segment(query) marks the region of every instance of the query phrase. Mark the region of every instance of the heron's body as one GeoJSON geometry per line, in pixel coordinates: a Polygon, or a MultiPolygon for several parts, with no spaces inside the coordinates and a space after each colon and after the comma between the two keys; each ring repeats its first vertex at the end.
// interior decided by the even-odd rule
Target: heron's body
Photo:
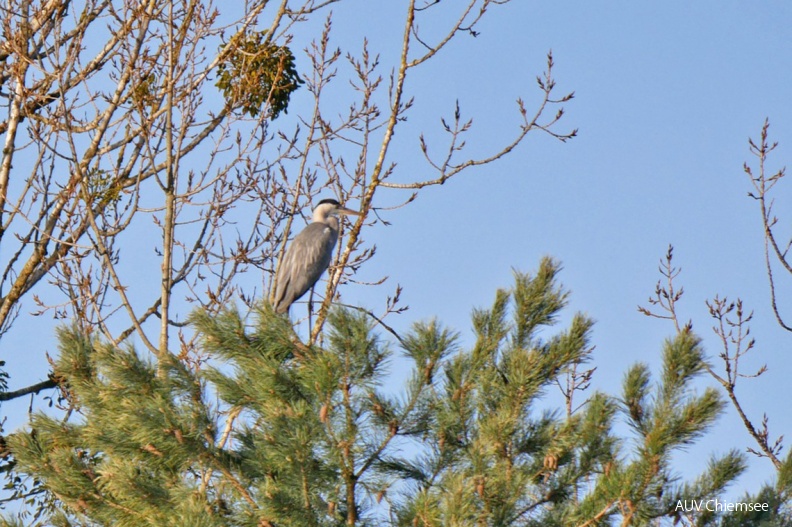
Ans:
{"type": "Polygon", "coordinates": [[[336,200],[322,200],[314,210],[312,223],[296,236],[287,250],[283,259],[279,266],[276,279],[276,290],[273,304],[277,313],[286,313],[293,302],[303,296],[318,280],[331,263],[334,248],[337,242],[339,230],[339,221],[335,215],[340,214],[360,215],[359,213],[343,208],[336,200]]]}

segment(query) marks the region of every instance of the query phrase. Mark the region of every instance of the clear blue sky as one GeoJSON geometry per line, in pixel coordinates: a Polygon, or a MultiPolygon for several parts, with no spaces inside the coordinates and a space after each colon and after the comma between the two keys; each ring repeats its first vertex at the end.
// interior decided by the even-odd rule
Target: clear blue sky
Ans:
{"type": "MultiPolygon", "coordinates": [[[[789,410],[789,380],[792,336],[779,329],[772,319],[762,253],[762,232],[757,203],[747,197],[749,182],[742,170],[743,161],[755,162],[748,152],[747,137],[757,137],[765,117],[771,118],[771,135],[781,143],[772,161],[777,169],[792,157],[792,5],[784,2],[537,2],[521,1],[493,10],[477,38],[462,38],[411,87],[415,92],[420,123],[410,123],[415,129],[438,128],[439,111],[449,115],[457,98],[465,115],[473,117],[478,145],[496,145],[514,128],[514,99],[536,100],[535,76],[543,70],[545,53],[552,48],[559,90],[575,90],[576,98],[567,105],[566,126],[580,128],[579,137],[564,145],[537,134],[509,158],[431,190],[392,218],[393,225],[369,235],[378,245],[377,261],[368,269],[371,279],[385,273],[405,287],[403,298],[411,307],[403,322],[435,316],[470,337],[470,308],[490,305],[496,288],[510,285],[512,267],[531,271],[544,254],[563,261],[562,280],[572,292],[570,313],[580,309],[595,319],[595,387],[616,395],[626,368],[638,360],[658,368],[662,341],[674,332],[670,323],[646,318],[635,310],[655,289],[658,262],[671,242],[685,291],[681,312],[692,320],[712,357],[720,351],[703,301],[717,294],[742,298],[756,313],[753,329],[758,349],[743,363],[747,370],[766,363],[771,370],[759,379],[743,379],[736,391],[756,424],[767,411],[773,436],[792,435],[792,414],[789,410]]],[[[731,408],[705,440],[677,458],[688,475],[699,472],[710,452],[755,445],[731,408]]],[[[769,461],[751,458],[751,471],[732,491],[735,496],[768,480],[773,474],[769,461]]],[[[783,217],[792,205],[792,193],[781,189],[777,212],[783,217]]],[[[378,299],[349,289],[344,299],[377,305],[378,299]]],[[[420,160],[398,159],[402,171],[423,170],[420,160]]],[[[788,291],[790,281],[782,281],[781,291],[788,291]]],[[[714,382],[702,377],[701,386],[714,382]]]]}
{"type": "MultiPolygon", "coordinates": [[[[662,340],[672,334],[672,325],[642,316],[635,310],[655,289],[658,262],[672,242],[686,292],[682,308],[714,356],[718,350],[703,301],[717,294],[742,297],[756,313],[757,352],[745,362],[757,367],[766,362],[771,370],[759,380],[744,379],[737,391],[755,422],[767,411],[773,435],[792,434],[788,382],[792,338],[772,322],[763,265],[761,227],[756,203],[745,196],[750,187],[741,163],[751,161],[746,138],[758,136],[764,117],[771,117],[771,135],[782,143],[773,159],[778,167],[792,157],[792,45],[792,5],[781,1],[754,3],[733,1],[669,2],[536,2],[517,0],[506,6],[494,6],[476,38],[463,35],[406,85],[417,104],[409,120],[397,133],[393,159],[405,181],[428,175],[417,148],[418,132],[437,141],[441,115],[450,115],[458,98],[464,115],[475,119],[470,151],[487,152],[511,136],[517,125],[515,100],[522,96],[530,109],[539,95],[534,78],[544,70],[546,51],[553,49],[559,91],[576,91],[559,130],[580,128],[579,137],[564,145],[537,133],[506,159],[425,191],[414,204],[385,216],[393,225],[373,227],[364,237],[377,244],[378,254],[360,277],[374,279],[387,275],[404,287],[403,299],[411,311],[390,323],[403,330],[414,321],[435,316],[469,340],[469,311],[490,304],[496,288],[511,285],[511,267],[531,271],[543,255],[555,256],[565,264],[561,279],[572,292],[569,316],[577,309],[598,320],[594,333],[596,373],[594,387],[615,395],[628,365],[640,360],[658,368],[662,340]]],[[[356,0],[335,7],[333,40],[344,50],[358,51],[365,35],[385,66],[391,63],[402,32],[402,3],[356,0]]],[[[754,445],[731,410],[705,440],[678,459],[697,473],[709,452],[754,445]]],[[[378,308],[389,291],[350,286],[343,291],[345,301],[378,308]]],[[[753,489],[773,474],[768,460],[751,460],[751,471],[734,491],[753,489]]],[[[40,358],[27,378],[14,353],[12,388],[41,379],[40,358]]],[[[9,334],[3,346],[25,348],[30,328],[19,327],[9,334]]],[[[380,195],[380,206],[393,205],[401,194],[380,195]]],[[[777,206],[781,215],[792,205],[791,192],[777,206]]],[[[8,423],[21,423],[24,401],[8,423]]],[[[292,102],[307,103],[307,93],[292,102]]]]}

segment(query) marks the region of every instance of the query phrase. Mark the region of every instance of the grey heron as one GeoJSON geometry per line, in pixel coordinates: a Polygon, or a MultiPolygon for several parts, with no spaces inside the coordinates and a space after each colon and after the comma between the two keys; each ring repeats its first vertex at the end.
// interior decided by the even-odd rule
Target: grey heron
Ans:
{"type": "Polygon", "coordinates": [[[276,290],[273,304],[277,313],[286,313],[293,302],[300,298],[313,286],[328,267],[332,259],[333,250],[338,239],[339,225],[338,215],[353,215],[360,216],[359,212],[347,209],[334,199],[322,199],[313,210],[313,222],[297,235],[290,244],[278,269],[276,279],[276,290]]]}

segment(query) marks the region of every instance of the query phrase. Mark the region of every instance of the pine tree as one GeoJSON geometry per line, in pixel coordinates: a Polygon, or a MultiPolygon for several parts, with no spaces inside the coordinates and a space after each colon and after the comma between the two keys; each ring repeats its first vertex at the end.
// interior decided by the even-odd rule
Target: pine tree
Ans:
{"type": "MultiPolygon", "coordinates": [[[[534,275],[516,272],[512,289],[497,291],[491,308],[473,310],[474,344],[465,350],[458,335],[435,321],[418,323],[397,342],[403,357],[413,365],[410,376],[397,388],[387,370],[396,346],[380,337],[367,315],[339,308],[332,311],[320,346],[303,345],[288,320],[264,305],[247,317],[232,308],[216,315],[198,311],[191,319],[211,360],[200,367],[174,356],[157,364],[131,347],[115,347],[73,328],[62,329],[55,371],[75,410],[66,420],[36,413],[28,429],[6,439],[18,472],[40,480],[48,494],[47,506],[36,515],[6,520],[11,525],[114,526],[332,526],[351,525],[452,526],[548,526],[653,525],[659,520],[690,520],[676,509],[677,500],[714,498],[745,468],[743,456],[734,451],[712,459],[706,472],[692,481],[681,481],[672,469],[673,453],[694,443],[716,419],[724,404],[716,390],[695,391],[690,383],[706,366],[700,341],[689,329],[663,345],[663,371],[655,382],[646,364],[628,368],[619,398],[596,391],[574,412],[553,408],[547,395],[562,375],[591,361],[592,319],[576,313],[566,329],[551,333],[569,297],[557,280],[560,264],[545,258],[534,275]],[[621,418],[631,425],[631,436],[620,438],[615,425],[621,418]]],[[[719,519],[698,515],[699,525],[719,519]]]]}

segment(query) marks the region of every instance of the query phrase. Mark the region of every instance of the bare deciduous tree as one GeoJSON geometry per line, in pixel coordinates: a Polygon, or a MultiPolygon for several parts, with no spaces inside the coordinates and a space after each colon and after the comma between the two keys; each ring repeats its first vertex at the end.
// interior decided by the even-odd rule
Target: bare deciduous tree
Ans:
{"type": "MultiPolygon", "coordinates": [[[[720,345],[718,356],[722,364],[722,371],[711,364],[706,364],[706,371],[721,386],[755,444],[757,448],[747,447],[747,451],[759,457],[767,457],[778,471],[782,468],[783,460],[780,455],[783,448],[783,435],[774,440],[770,437],[768,416],[764,413],[760,427],[747,413],[736,393],[736,389],[740,380],[759,377],[768,370],[766,365],[747,373],[741,360],[755,348],[756,340],[751,336],[750,325],[754,312],[748,312],[740,298],[731,301],[726,297],[717,296],[705,302],[714,323],[712,329],[720,345]]],[[[692,321],[681,323],[677,305],[685,290],[674,283],[682,271],[673,265],[673,247],[669,246],[668,250],[659,267],[663,279],[657,283],[654,296],[650,297],[648,301],[656,310],[638,306],[638,310],[643,314],[652,317],[671,321],[678,333],[692,330],[692,321]]]]}
{"type": "MultiPolygon", "coordinates": [[[[271,290],[276,263],[289,239],[301,226],[300,216],[321,193],[358,205],[364,215],[347,230],[310,325],[310,342],[319,338],[330,303],[338,299],[338,288],[375,254],[375,246],[364,239],[365,228],[382,220],[383,210],[411,202],[422,188],[439,185],[466,170],[493,162],[513,151],[532,131],[543,131],[563,141],[576,134],[555,131],[570,95],[556,96],[552,56],[538,82],[541,96],[534,111],[518,99],[513,139],[481,158],[466,154],[474,129],[457,104],[452,116],[440,121],[448,140],[443,148],[422,137],[403,137],[426,161],[424,178],[406,180],[393,156],[394,132],[410,112],[414,98],[406,79],[422,70],[458,37],[474,34],[483,16],[506,1],[468,0],[439,36],[423,34],[419,22],[439,9],[436,1],[404,5],[403,34],[395,63],[383,65],[365,40],[360,50],[341,50],[331,45],[332,25],[329,7],[345,8],[339,0],[251,1],[239,7],[217,6],[207,0],[151,1],[112,0],[52,1],[11,0],[1,12],[5,40],[0,46],[0,75],[5,103],[0,130],[5,135],[0,177],[0,244],[3,270],[0,279],[0,331],[5,332],[22,316],[50,314],[101,334],[115,344],[133,336],[157,357],[174,351],[177,340],[183,360],[199,361],[191,332],[181,328],[188,312],[198,306],[212,311],[240,299],[250,305],[271,290]],[[343,84],[349,111],[343,115],[327,87],[343,84]],[[320,16],[326,22],[318,37],[306,22],[320,16]],[[264,280],[242,280],[242,273],[259,269],[264,280]],[[288,105],[294,93],[301,95],[298,104],[288,105]]],[[[379,321],[400,310],[398,285],[380,313],[368,312],[379,321]]]]}
{"type": "Polygon", "coordinates": [[[785,330],[792,331],[792,326],[784,320],[779,307],[779,298],[776,291],[776,274],[773,269],[778,263],[787,274],[792,274],[792,259],[790,259],[789,250],[792,245],[792,238],[787,242],[782,241],[783,234],[778,233],[778,218],[774,210],[775,201],[772,190],[777,186],[786,175],[785,167],[771,173],[766,166],[768,155],[779,146],[777,142],[770,143],[768,138],[769,120],[766,119],[761,130],[759,143],[749,138],[749,150],[758,160],[758,167],[754,169],[746,162],[743,167],[746,174],[750,179],[753,189],[748,195],[759,203],[765,244],[764,252],[766,268],[770,289],[772,308],[778,323],[785,330]]]}

